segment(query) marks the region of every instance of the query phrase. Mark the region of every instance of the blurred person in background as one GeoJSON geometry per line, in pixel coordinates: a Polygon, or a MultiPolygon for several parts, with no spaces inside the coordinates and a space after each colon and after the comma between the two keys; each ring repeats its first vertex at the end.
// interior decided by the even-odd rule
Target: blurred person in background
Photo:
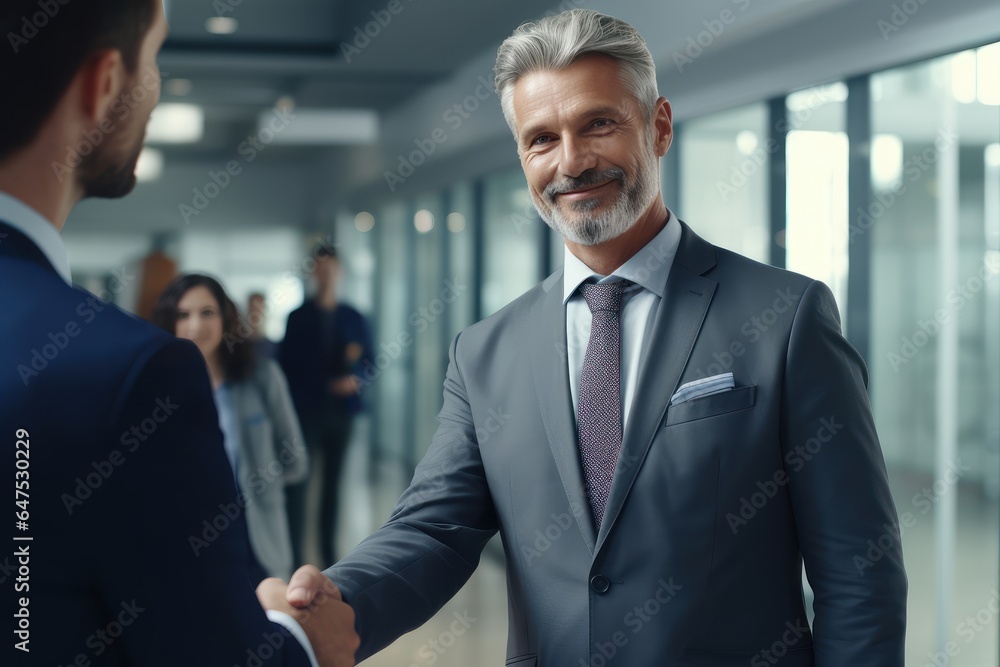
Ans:
{"type": "Polygon", "coordinates": [[[283,373],[274,360],[257,357],[251,340],[240,336],[241,322],[237,308],[218,281],[204,274],[192,273],[176,276],[155,304],[152,320],[156,325],[171,333],[195,343],[205,360],[212,386],[227,455],[240,491],[245,499],[247,524],[253,553],[268,576],[288,579],[293,568],[291,545],[285,505],[285,485],[300,482],[308,475],[308,454],[283,373]]]}
{"type": "Polygon", "coordinates": [[[221,514],[237,497],[203,360],[194,347],[74,285],[62,231],[75,204],[88,197],[119,198],[131,191],[149,117],[160,96],[157,55],[169,31],[161,0],[98,0],[40,5],[37,0],[4,0],[0,5],[0,31],[10,42],[0,52],[0,310],[0,431],[4,436],[0,475],[17,492],[19,531],[3,567],[18,563],[20,582],[4,574],[4,613],[10,624],[0,665],[90,664],[89,651],[105,666],[228,665],[254,663],[278,667],[354,664],[353,614],[333,588],[325,603],[303,614],[283,601],[284,583],[269,578],[253,591],[244,516],[221,514]],[[193,549],[191,539],[220,518],[224,523],[204,546],[193,549]],[[95,643],[94,631],[119,626],[114,643],[95,643]],[[263,643],[270,655],[253,654],[263,643]],[[335,624],[317,631],[321,619],[335,624]]]}
{"type": "Polygon", "coordinates": [[[278,346],[266,335],[266,324],[267,320],[265,296],[260,292],[253,292],[248,296],[247,307],[247,323],[250,329],[250,338],[253,343],[258,358],[276,359],[278,346]]]}
{"type": "Polygon", "coordinates": [[[363,315],[351,306],[339,301],[337,287],[341,268],[335,249],[321,245],[314,251],[315,267],[311,273],[316,293],[289,315],[285,336],[279,347],[279,360],[286,374],[314,465],[321,465],[318,482],[320,489],[319,532],[314,533],[315,521],[306,517],[308,483],[289,488],[288,509],[297,564],[304,562],[305,541],[310,533],[318,535],[323,562],[332,562],[336,553],[336,537],[341,471],[355,416],[362,410],[360,391],[363,364],[371,359],[369,326],[363,315]]]}

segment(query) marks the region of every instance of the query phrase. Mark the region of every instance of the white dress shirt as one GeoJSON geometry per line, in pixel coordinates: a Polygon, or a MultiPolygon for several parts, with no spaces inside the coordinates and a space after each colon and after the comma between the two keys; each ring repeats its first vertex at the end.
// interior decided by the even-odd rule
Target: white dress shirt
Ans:
{"type": "Polygon", "coordinates": [[[68,256],[64,242],[56,226],[35,210],[19,200],[0,191],[0,221],[8,223],[29,238],[40,250],[67,284],[71,284],[71,276],[68,256]]]}
{"type": "Polygon", "coordinates": [[[627,422],[635,395],[637,380],[649,335],[658,308],[663,297],[668,275],[680,241],[681,234],[680,223],[668,210],[668,223],[649,243],[609,276],[598,275],[566,248],[564,252],[564,296],[570,387],[575,416],[578,409],[579,387],[584,359],[591,331],[592,314],[578,287],[591,277],[596,277],[599,284],[626,279],[634,283],[625,290],[622,302],[620,383],[623,431],[627,422]]]}
{"type": "MultiPolygon", "coordinates": [[[[0,191],[0,221],[7,223],[25,235],[37,246],[63,279],[71,285],[71,274],[66,247],[59,232],[53,224],[36,211],[19,200],[0,191]]],[[[312,647],[305,632],[295,619],[287,613],[268,609],[267,614],[268,619],[284,626],[301,645],[308,656],[312,667],[319,667],[312,647]]]]}

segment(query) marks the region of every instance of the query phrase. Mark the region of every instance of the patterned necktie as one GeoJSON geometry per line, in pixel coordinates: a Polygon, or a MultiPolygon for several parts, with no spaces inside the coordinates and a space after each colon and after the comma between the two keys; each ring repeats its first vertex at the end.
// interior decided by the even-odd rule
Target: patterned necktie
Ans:
{"type": "Polygon", "coordinates": [[[620,390],[620,319],[622,295],[628,280],[602,284],[582,284],[580,289],[592,313],[591,331],[582,369],[578,401],[578,415],[577,424],[581,459],[586,479],[588,497],[598,531],[603,519],[622,442],[622,424],[620,390]]]}

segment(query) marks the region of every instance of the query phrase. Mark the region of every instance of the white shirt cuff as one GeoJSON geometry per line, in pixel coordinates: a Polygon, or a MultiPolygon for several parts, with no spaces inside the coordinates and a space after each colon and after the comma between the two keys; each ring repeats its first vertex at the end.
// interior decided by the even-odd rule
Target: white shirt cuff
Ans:
{"type": "Polygon", "coordinates": [[[294,618],[288,614],[284,612],[276,610],[267,610],[266,613],[269,620],[280,624],[286,628],[300,644],[306,653],[311,663],[312,667],[319,667],[316,657],[310,642],[304,630],[294,618]]]}

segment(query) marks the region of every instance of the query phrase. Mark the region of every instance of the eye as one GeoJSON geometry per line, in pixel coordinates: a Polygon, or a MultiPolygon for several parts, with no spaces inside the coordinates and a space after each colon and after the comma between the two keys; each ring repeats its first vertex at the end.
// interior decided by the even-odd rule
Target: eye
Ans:
{"type": "Polygon", "coordinates": [[[532,146],[543,145],[547,144],[553,138],[548,135],[540,135],[534,139],[531,143],[532,146]]]}
{"type": "Polygon", "coordinates": [[[205,317],[210,317],[214,315],[215,314],[213,310],[209,309],[206,309],[202,311],[202,316],[205,317]]]}
{"type": "Polygon", "coordinates": [[[609,127],[614,123],[609,119],[602,118],[596,120],[592,122],[591,126],[599,129],[609,127]]]}
{"type": "Polygon", "coordinates": [[[185,312],[182,312],[178,313],[177,318],[179,320],[187,319],[189,313],[185,312]]]}

